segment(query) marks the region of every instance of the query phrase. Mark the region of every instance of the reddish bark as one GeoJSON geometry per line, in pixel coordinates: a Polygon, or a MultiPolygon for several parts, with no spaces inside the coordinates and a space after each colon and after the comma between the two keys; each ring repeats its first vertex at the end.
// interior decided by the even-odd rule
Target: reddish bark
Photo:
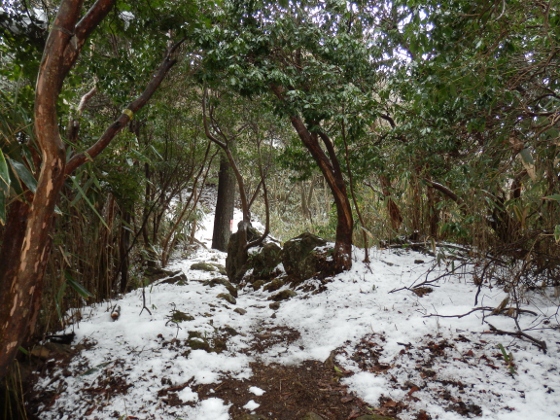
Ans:
{"type": "MultiPolygon", "coordinates": [[[[56,105],[64,80],[75,63],[87,38],[106,16],[114,5],[115,0],[98,0],[78,23],[84,0],[63,0],[47,40],[40,67],[36,87],[34,128],[42,159],[37,188],[28,210],[26,203],[15,203],[10,210],[14,223],[7,230],[11,229],[14,241],[3,240],[0,256],[6,257],[0,269],[0,378],[4,377],[21,344],[33,331],[41,303],[41,294],[45,269],[50,253],[51,240],[50,232],[53,221],[55,205],[66,176],[82,164],[100,153],[129,120],[131,115],[124,113],[86,153],[78,154],[66,166],[66,151],[59,132],[56,105]]],[[[142,95],[128,106],[134,112],[144,106],[175,62],[169,53],[142,95]]],[[[170,50],[171,54],[178,45],[170,50]]]]}
{"type": "MultiPolygon", "coordinates": [[[[333,195],[337,212],[337,223],[334,254],[333,253],[334,266],[333,268],[335,272],[339,272],[350,269],[352,265],[352,245],[353,219],[351,205],[347,195],[346,186],[337,155],[333,145],[329,137],[323,132],[311,132],[300,117],[296,115],[291,115],[290,120],[299,137],[318,165],[333,195]],[[321,139],[327,151],[327,153],[322,149],[318,139],[321,139]]],[[[273,92],[280,100],[284,101],[283,89],[277,86],[271,86],[273,92]]]]}

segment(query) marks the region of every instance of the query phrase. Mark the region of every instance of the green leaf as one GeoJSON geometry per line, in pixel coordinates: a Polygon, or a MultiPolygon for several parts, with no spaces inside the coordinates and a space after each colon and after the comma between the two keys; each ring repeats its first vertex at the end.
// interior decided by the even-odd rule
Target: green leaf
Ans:
{"type": "Polygon", "coordinates": [[[8,190],[10,185],[10,180],[7,163],[1,149],[0,150],[0,190],[8,190]]]}
{"type": "Polygon", "coordinates": [[[543,197],[544,200],[548,200],[557,201],[559,204],[560,202],[560,194],[554,194],[552,195],[543,197]]]}
{"type": "Polygon", "coordinates": [[[93,294],[86,289],[83,285],[73,278],[69,271],[65,269],[64,274],[65,278],[67,282],[81,297],[85,299],[89,297],[93,297],[93,294]]]}
{"type": "Polygon", "coordinates": [[[556,242],[559,243],[560,243],[560,225],[556,225],[554,231],[554,237],[556,242]]]}
{"type": "Polygon", "coordinates": [[[71,178],[74,185],[84,200],[98,217],[102,224],[109,230],[108,226],[101,215],[100,215],[86,195],[74,177],[69,177],[71,178]]]}
{"type": "Polygon", "coordinates": [[[37,181],[33,175],[26,166],[22,163],[14,160],[8,157],[10,164],[14,171],[22,182],[26,185],[28,189],[34,193],[36,192],[37,185],[37,181]]]}
{"type": "Polygon", "coordinates": [[[10,180],[8,167],[2,151],[0,149],[0,224],[3,225],[6,223],[6,204],[9,193],[10,188],[10,180]]]}

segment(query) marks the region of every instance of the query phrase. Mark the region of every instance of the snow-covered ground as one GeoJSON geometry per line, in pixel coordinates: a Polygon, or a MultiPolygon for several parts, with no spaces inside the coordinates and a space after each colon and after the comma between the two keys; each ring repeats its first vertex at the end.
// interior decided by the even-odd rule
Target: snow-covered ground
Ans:
{"type": "MultiPolygon", "coordinates": [[[[326,288],[319,293],[301,292],[275,310],[269,308],[269,293],[247,287],[240,291],[235,305],[216,297],[228,291],[223,285],[205,286],[203,281],[222,276],[215,272],[190,270],[191,264],[203,261],[224,264],[225,254],[202,248],[188,260],[176,261],[170,269],[182,269],[189,279],[185,285],[158,284],[146,288],[146,304],[152,314],[142,310],[142,290],[137,290],[115,301],[82,309],[82,319],[74,328],[76,335],[73,345],[88,344],[73,359],[69,366],[63,366],[38,381],[36,389],[50,395],[56,394],[55,402],[40,413],[41,419],[101,419],[112,418],[222,420],[229,419],[229,404],[218,398],[199,399],[195,385],[217,383],[224,377],[246,379],[247,388],[252,387],[250,362],[297,364],[306,360],[324,361],[336,350],[335,365],[345,373],[343,380],[358,397],[374,408],[387,401],[407,403],[399,418],[413,420],[421,409],[432,419],[452,420],[473,417],[501,420],[551,420],[560,418],[560,331],[558,327],[557,302],[544,291],[538,295],[538,309],[531,298],[526,307],[539,314],[520,316],[521,328],[533,328],[531,335],[548,343],[546,355],[530,342],[511,336],[493,334],[479,310],[461,318],[445,318],[440,315],[460,315],[473,309],[476,288],[468,275],[453,275],[440,280],[432,292],[420,297],[406,290],[394,293],[389,291],[413,284],[435,265],[433,258],[408,250],[370,250],[370,265],[363,264],[363,251],[355,249],[353,269],[323,284],[317,279],[307,283],[326,288]],[[293,342],[282,341],[259,352],[250,349],[256,335],[276,328],[288,328],[299,332],[300,337],[293,342]],[[188,348],[189,331],[210,340],[218,336],[226,340],[227,349],[220,353],[188,348]],[[182,404],[172,405],[164,403],[162,389],[174,389],[182,404]],[[175,309],[193,317],[178,323],[170,322],[175,309]],[[113,322],[110,311],[116,304],[122,308],[120,318],[113,322]],[[509,368],[498,345],[502,345],[512,363],[509,368]],[[238,334],[224,334],[233,329],[238,334]]],[[[502,290],[484,288],[478,306],[497,307],[506,295],[502,290]]],[[[515,331],[514,320],[505,316],[492,316],[485,319],[497,329],[515,331]]],[[[248,410],[255,410],[265,390],[255,387],[245,405],[248,410]]],[[[201,241],[208,242],[211,237],[211,215],[207,215],[198,236],[201,241]]],[[[428,274],[432,279],[442,273],[444,265],[428,274]]]]}

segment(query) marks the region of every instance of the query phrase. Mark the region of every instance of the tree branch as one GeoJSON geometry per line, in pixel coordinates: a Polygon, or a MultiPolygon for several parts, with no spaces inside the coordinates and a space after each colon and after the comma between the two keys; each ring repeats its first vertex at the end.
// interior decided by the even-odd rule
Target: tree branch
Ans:
{"type": "Polygon", "coordinates": [[[176,64],[177,59],[173,58],[173,54],[184,41],[183,39],[172,46],[163,61],[146,87],[144,91],[139,97],[129,104],[119,117],[103,134],[92,146],[85,151],[73,156],[68,162],[66,166],[65,173],[67,176],[87,161],[93,159],[105,149],[116,135],[120,132],[133,117],[134,114],[144,107],[151,98],[162,82],[171,68],[176,64]]]}

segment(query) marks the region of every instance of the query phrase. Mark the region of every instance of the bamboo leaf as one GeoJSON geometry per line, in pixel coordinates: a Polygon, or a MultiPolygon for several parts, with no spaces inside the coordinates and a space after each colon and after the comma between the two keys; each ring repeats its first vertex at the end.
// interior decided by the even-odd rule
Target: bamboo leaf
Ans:
{"type": "Polygon", "coordinates": [[[9,158],[8,159],[10,164],[14,171],[22,182],[27,186],[27,188],[35,194],[37,186],[37,181],[33,175],[26,166],[22,163],[9,158]]]}
{"type": "Polygon", "coordinates": [[[10,189],[10,180],[8,167],[2,151],[0,149],[0,225],[4,225],[6,222],[6,204],[10,189]]]}
{"type": "Polygon", "coordinates": [[[102,224],[109,230],[108,226],[101,215],[100,215],[86,195],[74,177],[69,177],[71,178],[74,185],[84,200],[98,217],[102,224]]]}
{"type": "Polygon", "coordinates": [[[4,155],[1,149],[0,150],[0,190],[9,190],[10,182],[10,180],[8,168],[4,155]]]}
{"type": "Polygon", "coordinates": [[[86,289],[83,285],[73,278],[69,271],[65,269],[64,274],[65,278],[68,284],[73,289],[83,298],[85,299],[91,297],[93,297],[93,294],[86,289]]]}
{"type": "Polygon", "coordinates": [[[558,201],[556,202],[560,203],[560,194],[554,194],[552,195],[543,197],[544,200],[558,201]]]}

